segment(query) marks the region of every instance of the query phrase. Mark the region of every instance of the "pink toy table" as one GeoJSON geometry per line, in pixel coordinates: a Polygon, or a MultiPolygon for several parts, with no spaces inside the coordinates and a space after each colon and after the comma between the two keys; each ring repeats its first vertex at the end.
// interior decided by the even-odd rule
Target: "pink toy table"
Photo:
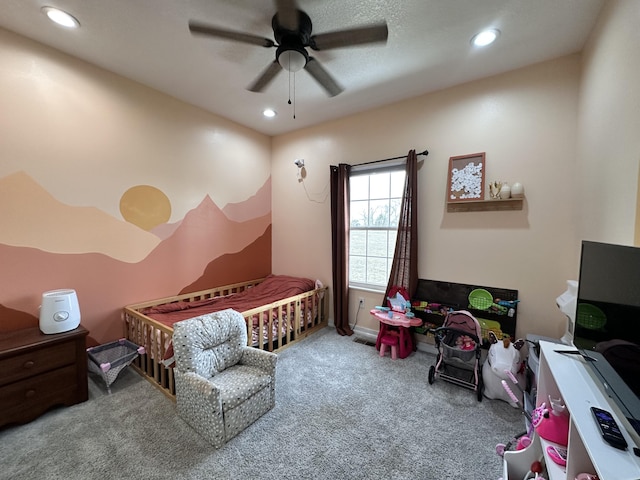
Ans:
{"type": "Polygon", "coordinates": [[[397,335],[399,338],[399,350],[398,355],[401,359],[406,357],[416,350],[416,346],[408,327],[422,325],[422,320],[415,317],[408,318],[402,313],[394,311],[392,317],[389,317],[389,312],[375,309],[371,309],[370,314],[380,321],[380,328],[376,343],[376,349],[380,350],[381,338],[385,335],[397,335]]]}

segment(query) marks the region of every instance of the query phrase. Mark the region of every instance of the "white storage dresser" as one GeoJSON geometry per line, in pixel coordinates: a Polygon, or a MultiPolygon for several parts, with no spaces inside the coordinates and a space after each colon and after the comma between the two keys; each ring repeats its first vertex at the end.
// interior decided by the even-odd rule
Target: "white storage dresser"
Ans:
{"type": "Polygon", "coordinates": [[[577,474],[584,473],[597,474],[600,480],[640,480],[640,458],[634,454],[634,447],[640,447],[640,437],[635,433],[619,410],[606,394],[600,382],[596,380],[587,363],[580,355],[570,355],[558,353],[553,350],[576,350],[570,346],[541,341],[539,373],[537,379],[537,394],[536,407],[548,401],[548,397],[561,398],[569,413],[570,425],[566,467],[561,467],[552,461],[546,453],[546,447],[552,443],[535,435],[531,446],[519,451],[509,451],[504,453],[504,480],[522,480],[530,469],[532,462],[539,460],[544,454],[549,480],[574,480],[577,474]],[[626,450],[618,450],[604,441],[590,409],[592,405],[611,412],[620,427],[629,446],[626,450]]]}

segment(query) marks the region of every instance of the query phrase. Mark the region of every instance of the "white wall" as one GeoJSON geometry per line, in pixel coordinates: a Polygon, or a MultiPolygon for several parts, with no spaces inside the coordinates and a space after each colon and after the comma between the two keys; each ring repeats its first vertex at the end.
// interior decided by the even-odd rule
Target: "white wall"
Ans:
{"type": "MultiPolygon", "coordinates": [[[[422,278],[517,289],[520,295],[518,334],[535,333],[560,337],[566,323],[555,305],[555,298],[564,291],[566,278],[574,278],[577,270],[574,214],[578,100],[580,73],[580,56],[574,55],[449,89],[275,138],[273,142],[272,180],[273,188],[273,267],[275,272],[314,275],[331,284],[330,201],[328,197],[329,165],[344,162],[354,164],[405,154],[412,148],[430,151],[419,171],[419,219],[420,223],[419,274],[422,278]],[[523,211],[502,212],[446,213],[445,189],[449,156],[486,151],[487,179],[524,183],[526,197],[523,211]],[[304,182],[297,182],[294,158],[305,158],[308,175],[304,182]]],[[[358,315],[358,326],[378,328],[365,311],[382,301],[380,294],[368,295],[358,292],[351,297],[366,295],[366,310],[358,315]]],[[[356,298],[351,298],[352,312],[356,311],[356,298]]]]}
{"type": "MultiPolygon", "coordinates": [[[[175,294],[200,278],[215,274],[221,284],[239,281],[234,270],[206,272],[207,265],[227,254],[235,254],[249,243],[258,240],[268,226],[271,204],[254,206],[252,199],[263,188],[268,192],[271,169],[271,138],[23,37],[0,29],[0,332],[35,325],[42,291],[71,287],[78,291],[84,326],[90,330],[90,342],[104,343],[122,336],[121,310],[124,305],[175,294]],[[223,233],[212,239],[206,234],[227,221],[210,206],[197,211],[197,219],[186,228],[186,236],[155,249],[185,217],[209,198],[220,208],[233,204],[250,218],[263,218],[244,230],[246,237],[228,242],[223,233]],[[120,211],[127,190],[140,186],[145,193],[131,202],[128,196],[128,216],[120,211]],[[148,193],[152,187],[162,195],[165,203],[148,193]],[[162,274],[173,266],[172,275],[162,274]],[[161,231],[146,231],[156,225],[161,231]],[[157,221],[150,225],[140,219],[157,221]],[[210,218],[202,211],[213,212],[210,218]]],[[[261,273],[252,273],[250,279],[269,273],[270,261],[253,262],[253,252],[244,258],[261,273]]],[[[254,251],[270,260],[270,243],[257,241],[254,251]]]]}
{"type": "Polygon", "coordinates": [[[21,170],[26,172],[58,200],[70,205],[93,206],[119,218],[119,197],[132,186],[145,183],[159,188],[171,199],[172,211],[171,223],[182,219],[186,212],[198,205],[207,193],[222,208],[228,203],[241,202],[253,195],[269,179],[271,138],[109,72],[0,28],[0,178],[21,170]]]}
{"type": "Polygon", "coordinates": [[[640,3],[636,0],[614,0],[607,4],[584,52],[584,66],[581,85],[578,146],[580,175],[575,176],[580,186],[578,202],[580,218],[578,238],[591,240],[632,245],[637,227],[636,223],[638,186],[638,166],[640,159],[640,36],[640,3]]]}

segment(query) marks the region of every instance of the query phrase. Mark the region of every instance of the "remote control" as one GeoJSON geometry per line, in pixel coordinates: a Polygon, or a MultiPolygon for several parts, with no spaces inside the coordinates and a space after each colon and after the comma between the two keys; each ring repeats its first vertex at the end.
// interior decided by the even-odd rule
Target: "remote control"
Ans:
{"type": "Polygon", "coordinates": [[[553,462],[561,466],[566,466],[567,454],[567,450],[563,448],[554,446],[550,444],[546,449],[549,456],[553,462]]]}
{"type": "Polygon", "coordinates": [[[625,450],[627,447],[627,443],[622,434],[614,418],[608,411],[595,407],[591,407],[592,412],[601,432],[603,439],[611,445],[619,449],[625,450]]]}

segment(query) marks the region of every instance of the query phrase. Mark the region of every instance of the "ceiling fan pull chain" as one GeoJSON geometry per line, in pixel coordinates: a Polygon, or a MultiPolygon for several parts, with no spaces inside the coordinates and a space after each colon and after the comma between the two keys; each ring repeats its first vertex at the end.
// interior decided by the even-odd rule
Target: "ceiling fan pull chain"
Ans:
{"type": "Polygon", "coordinates": [[[289,96],[288,103],[289,105],[293,105],[293,116],[294,120],[296,118],[295,113],[295,72],[293,72],[289,71],[289,86],[288,84],[289,90],[289,96]],[[293,75],[293,103],[291,99],[292,97],[291,93],[292,89],[291,87],[292,83],[292,73],[293,75]]]}

